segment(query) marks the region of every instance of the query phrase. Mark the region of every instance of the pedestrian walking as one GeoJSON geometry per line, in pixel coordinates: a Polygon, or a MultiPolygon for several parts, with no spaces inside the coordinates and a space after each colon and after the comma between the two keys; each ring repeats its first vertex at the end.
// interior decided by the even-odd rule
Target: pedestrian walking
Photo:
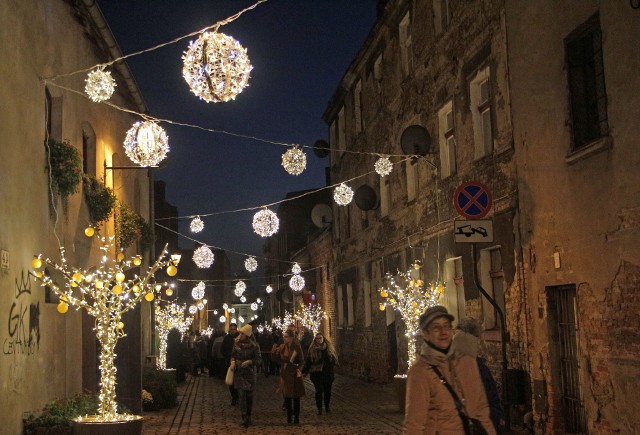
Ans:
{"type": "Polygon", "coordinates": [[[459,321],[456,333],[453,338],[453,342],[455,346],[455,351],[464,354],[474,357],[476,360],[487,398],[490,412],[490,418],[497,433],[501,433],[500,425],[503,414],[503,409],[496,382],[491,372],[486,363],[486,360],[478,355],[481,334],[483,331],[482,323],[478,320],[473,318],[466,318],[459,321]]]}
{"type": "Polygon", "coordinates": [[[261,334],[257,338],[258,343],[260,347],[262,358],[262,371],[264,372],[265,378],[272,374],[271,365],[271,353],[274,342],[274,339],[272,333],[269,329],[265,328],[261,334]]]}
{"type": "Polygon", "coordinates": [[[332,385],[334,380],[334,367],[338,361],[336,352],[331,342],[322,333],[318,333],[309,347],[304,367],[302,371],[304,375],[310,374],[310,378],[314,385],[315,391],[315,397],[318,415],[322,415],[323,405],[326,413],[330,413],[330,405],[332,385]]]}
{"type": "Polygon", "coordinates": [[[416,360],[408,370],[404,427],[403,432],[411,435],[439,433],[455,435],[468,433],[473,428],[479,429],[479,433],[496,434],[495,430],[489,418],[489,407],[477,364],[475,358],[455,352],[455,347],[452,342],[452,324],[454,317],[442,306],[429,307],[420,317],[419,323],[423,338],[416,360]]]}
{"type": "MultiPolygon", "coordinates": [[[[238,334],[237,328],[237,324],[233,323],[230,323],[228,333],[224,338],[221,347],[221,352],[225,359],[226,364],[224,369],[225,373],[230,364],[231,355],[235,341],[238,334]]],[[[231,406],[236,406],[238,403],[238,393],[232,384],[231,386],[230,384],[229,389],[231,396],[231,406]]]]}
{"type": "Polygon", "coordinates": [[[304,359],[303,351],[295,337],[295,332],[291,330],[286,330],[283,337],[284,343],[274,349],[273,358],[281,364],[280,373],[280,384],[279,389],[283,396],[286,410],[288,423],[299,424],[300,406],[300,398],[305,395],[301,369],[303,367],[304,359]]]}
{"type": "Polygon", "coordinates": [[[234,374],[233,386],[238,393],[238,396],[242,418],[242,424],[245,428],[251,425],[251,418],[253,403],[253,393],[257,380],[257,368],[261,363],[261,358],[260,349],[255,339],[251,325],[247,324],[240,328],[232,350],[230,363],[234,374]]]}

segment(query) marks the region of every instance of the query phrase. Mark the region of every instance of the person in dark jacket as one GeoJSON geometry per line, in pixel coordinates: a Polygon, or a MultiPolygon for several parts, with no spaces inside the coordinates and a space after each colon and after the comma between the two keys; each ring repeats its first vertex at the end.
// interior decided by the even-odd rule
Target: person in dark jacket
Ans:
{"type": "Polygon", "coordinates": [[[253,400],[253,393],[257,380],[256,368],[262,363],[260,349],[253,335],[252,326],[248,324],[240,328],[232,350],[230,363],[234,373],[233,386],[238,393],[240,406],[242,417],[242,425],[247,428],[251,423],[251,419],[253,400]]]}
{"type": "MultiPolygon", "coordinates": [[[[224,357],[226,361],[225,372],[230,365],[231,354],[235,341],[234,341],[238,334],[237,328],[237,324],[231,323],[229,326],[228,334],[224,338],[221,347],[221,352],[224,357]]],[[[229,388],[232,400],[231,401],[231,406],[234,406],[238,404],[238,393],[232,384],[229,388]]]]}
{"type": "Polygon", "coordinates": [[[302,371],[304,375],[309,374],[315,389],[315,396],[318,415],[322,415],[323,403],[326,412],[330,413],[331,390],[334,379],[334,367],[338,360],[335,350],[332,344],[322,333],[318,333],[309,347],[305,364],[302,371]]]}

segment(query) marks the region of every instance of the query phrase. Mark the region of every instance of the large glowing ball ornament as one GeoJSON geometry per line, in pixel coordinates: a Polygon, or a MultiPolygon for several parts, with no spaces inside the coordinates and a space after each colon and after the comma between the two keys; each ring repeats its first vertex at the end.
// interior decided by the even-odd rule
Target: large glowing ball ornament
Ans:
{"type": "Polygon", "coordinates": [[[352,201],[354,194],[353,190],[350,187],[343,183],[335,188],[333,197],[335,202],[339,205],[344,206],[348,205],[352,201]]]}
{"type": "Polygon", "coordinates": [[[92,227],[87,227],[84,231],[85,235],[88,237],[92,237],[95,233],[95,229],[92,227]]]}
{"type": "Polygon", "coordinates": [[[205,294],[205,290],[206,286],[204,282],[200,281],[192,290],[192,297],[197,300],[203,299],[205,294]]]}
{"type": "Polygon", "coordinates": [[[392,171],[393,165],[390,160],[388,156],[382,156],[375,162],[374,167],[375,171],[382,177],[389,175],[392,171]]]}
{"type": "Polygon", "coordinates": [[[200,217],[198,216],[191,221],[190,226],[190,231],[194,233],[198,233],[202,231],[204,228],[204,224],[200,217]]]}
{"type": "Polygon", "coordinates": [[[297,275],[301,273],[301,268],[298,263],[294,263],[294,264],[291,269],[292,273],[297,275]]]}
{"type": "Polygon", "coordinates": [[[305,153],[296,146],[286,151],[282,156],[282,165],[286,172],[292,175],[298,175],[302,173],[306,168],[307,159],[305,153]]]}
{"type": "Polygon", "coordinates": [[[85,80],[85,92],[93,102],[101,102],[110,99],[114,92],[115,91],[116,83],[110,72],[106,71],[102,68],[99,68],[90,72],[85,80]]]}
{"type": "Polygon", "coordinates": [[[245,48],[237,41],[231,37],[219,32],[203,32],[196,41],[191,41],[189,47],[183,56],[183,77],[195,95],[207,102],[224,102],[234,99],[247,86],[252,68],[245,48]]]}
{"type": "Polygon", "coordinates": [[[61,301],[58,305],[57,307],[57,311],[61,314],[65,314],[68,310],[68,304],[65,304],[67,303],[61,301]]]}
{"type": "Polygon", "coordinates": [[[168,137],[165,131],[154,122],[150,121],[136,122],[127,133],[124,143],[125,152],[130,159],[135,163],[143,167],[156,166],[165,158],[169,150],[168,137]]]}
{"type": "Polygon", "coordinates": [[[279,225],[279,219],[275,213],[265,208],[254,215],[253,222],[253,228],[255,232],[259,235],[263,237],[268,237],[274,234],[278,231],[279,225]]]}
{"type": "Polygon", "coordinates": [[[304,288],[305,284],[305,282],[304,278],[300,275],[293,275],[290,280],[289,283],[290,288],[294,291],[300,291],[304,288]]]}
{"type": "Polygon", "coordinates": [[[176,275],[178,270],[176,266],[172,265],[169,265],[166,270],[167,275],[170,276],[174,276],[176,275]]]}
{"type": "Polygon", "coordinates": [[[245,260],[244,264],[245,268],[248,272],[252,272],[256,270],[258,266],[257,261],[254,257],[250,257],[245,260]]]}
{"type": "Polygon", "coordinates": [[[210,248],[206,246],[201,246],[195,250],[193,256],[193,260],[199,268],[209,268],[212,264],[214,260],[214,255],[210,248]]]}

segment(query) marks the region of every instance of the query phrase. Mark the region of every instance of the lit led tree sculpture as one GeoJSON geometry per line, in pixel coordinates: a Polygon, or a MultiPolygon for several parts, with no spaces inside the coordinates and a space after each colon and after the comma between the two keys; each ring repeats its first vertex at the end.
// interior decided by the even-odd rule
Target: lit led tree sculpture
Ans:
{"type": "Polygon", "coordinates": [[[314,335],[319,332],[322,320],[325,316],[325,313],[321,306],[317,304],[309,304],[303,306],[301,310],[296,316],[296,317],[304,327],[312,331],[314,335]]]}
{"type": "MultiPolygon", "coordinates": [[[[136,419],[140,417],[117,413],[116,394],[116,386],[115,347],[118,340],[124,336],[123,314],[132,309],[143,299],[150,302],[162,288],[154,283],[154,273],[167,266],[167,274],[174,276],[177,271],[178,256],[167,257],[166,245],[162,253],[143,275],[129,278],[124,274],[133,266],[139,266],[142,260],[138,255],[127,260],[121,251],[113,258],[112,254],[115,250],[114,237],[100,237],[102,254],[101,262],[98,266],[85,269],[68,265],[64,247],[60,247],[61,263],[56,263],[48,258],[37,257],[31,262],[34,269],[40,269],[45,264],[57,271],[54,277],[39,270],[32,272],[36,279],[60,296],[58,311],[63,314],[68,310],[69,305],[86,310],[88,314],[95,318],[95,332],[101,346],[100,359],[100,370],[101,374],[98,415],[92,419],[98,422],[112,422],[136,419]],[[64,283],[58,285],[58,275],[64,283]]],[[[94,234],[91,230],[85,234],[94,234]]]]}
{"type": "MultiPolygon", "coordinates": [[[[422,280],[413,277],[413,271],[409,270],[405,272],[400,272],[394,277],[389,274],[386,277],[386,286],[379,289],[380,296],[385,299],[385,302],[380,304],[380,310],[384,310],[387,305],[399,311],[406,327],[405,335],[408,341],[408,366],[411,366],[415,359],[416,353],[415,340],[419,330],[419,317],[427,308],[438,304],[439,297],[445,288],[441,285],[431,284],[425,288],[422,280]]],[[[413,270],[417,270],[421,267],[419,263],[413,264],[413,270]]]]}
{"type": "Polygon", "coordinates": [[[155,314],[156,329],[159,337],[159,353],[156,366],[160,370],[167,370],[166,363],[168,335],[171,329],[177,329],[183,334],[187,328],[184,316],[185,306],[173,303],[163,307],[157,304],[155,314]]]}

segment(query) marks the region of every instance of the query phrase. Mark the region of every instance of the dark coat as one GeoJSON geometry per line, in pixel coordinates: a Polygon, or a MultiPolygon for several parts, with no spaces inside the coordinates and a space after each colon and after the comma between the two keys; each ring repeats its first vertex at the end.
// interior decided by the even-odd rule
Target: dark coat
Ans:
{"type": "Polygon", "coordinates": [[[490,418],[497,432],[499,431],[500,425],[500,421],[503,415],[502,404],[497,388],[496,382],[492,375],[490,370],[487,366],[485,360],[478,356],[476,359],[487,398],[490,410],[490,418]]]}
{"type": "Polygon", "coordinates": [[[261,356],[259,347],[255,340],[246,336],[242,342],[236,340],[230,356],[235,362],[234,382],[233,385],[235,389],[253,391],[257,382],[256,368],[261,362],[261,356]],[[247,367],[240,367],[246,361],[251,361],[247,367]]]}
{"type": "Polygon", "coordinates": [[[334,357],[329,352],[326,345],[324,349],[317,349],[315,343],[310,346],[302,372],[305,374],[310,374],[310,378],[314,383],[319,382],[326,383],[334,381],[334,368],[336,361],[334,357]]]}
{"type": "Polygon", "coordinates": [[[272,356],[273,360],[281,364],[280,375],[281,382],[280,389],[284,398],[299,398],[304,396],[305,392],[302,377],[297,376],[297,371],[302,369],[304,361],[304,355],[301,347],[296,340],[289,345],[283,344],[276,349],[272,356]]]}
{"type": "Polygon", "coordinates": [[[227,361],[228,362],[231,356],[231,353],[233,349],[234,345],[234,341],[238,334],[234,335],[236,336],[229,334],[225,335],[221,346],[221,352],[227,361]]]}

